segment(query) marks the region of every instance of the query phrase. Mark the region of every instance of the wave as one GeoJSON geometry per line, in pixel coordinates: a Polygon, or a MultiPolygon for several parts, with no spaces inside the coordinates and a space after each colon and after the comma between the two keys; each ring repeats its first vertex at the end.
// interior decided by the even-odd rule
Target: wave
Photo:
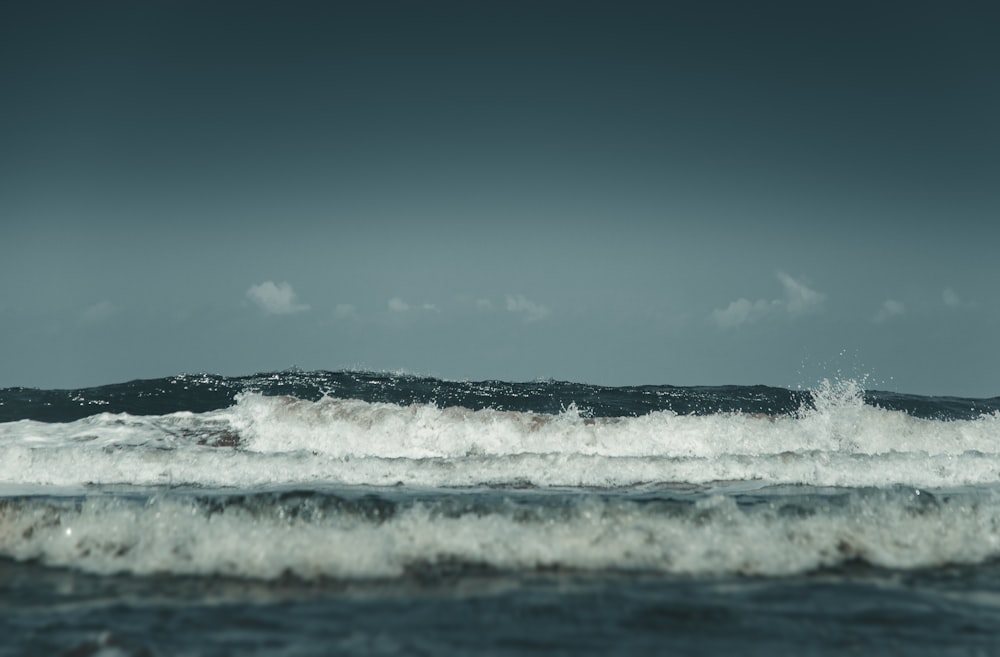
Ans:
{"type": "Polygon", "coordinates": [[[193,402],[160,380],[118,389],[119,400],[94,404],[107,390],[79,394],[89,413],[66,421],[44,421],[35,413],[46,394],[20,390],[16,396],[32,411],[0,425],[0,558],[108,573],[220,576],[269,580],[282,577],[350,579],[432,577],[441,572],[562,570],[710,574],[789,575],[859,562],[880,568],[916,569],[1000,559],[1000,413],[991,403],[904,397],[882,406],[857,381],[826,382],[793,405],[789,391],[766,388],[675,389],[667,387],[598,389],[554,382],[461,384],[375,375],[319,392],[313,388],[331,377],[305,373],[297,384],[278,378],[272,387],[239,387],[230,379],[170,381],[193,389],[193,402]],[[156,390],[166,390],[154,404],[134,406],[156,390]]]}
{"type": "Polygon", "coordinates": [[[76,390],[0,389],[0,423],[27,419],[50,422],[72,422],[100,412],[136,415],[162,415],[182,411],[201,413],[230,407],[241,393],[257,393],[268,396],[288,396],[310,401],[328,397],[402,405],[432,404],[442,408],[457,407],[555,414],[573,405],[592,417],[633,417],[657,411],[671,411],[683,415],[705,415],[728,412],[775,414],[792,414],[813,404],[816,392],[844,385],[855,388],[867,404],[928,419],[971,419],[1000,410],[1000,398],[972,399],[949,397],[929,397],[860,389],[862,382],[821,383],[817,391],[793,390],[764,386],[711,386],[681,387],[666,385],[607,387],[559,381],[508,382],[502,381],[451,381],[408,375],[355,371],[292,371],[234,377],[203,374],[141,380],[76,390]]]}
{"type": "Polygon", "coordinates": [[[938,487],[995,483],[1000,473],[1000,414],[995,412],[964,420],[927,419],[866,404],[861,387],[852,381],[826,385],[812,393],[811,403],[790,414],[727,412],[691,416],[664,409],[637,416],[595,417],[572,405],[555,414],[417,403],[407,405],[323,396],[314,400],[240,392],[232,406],[202,413],[186,411],[150,416],[104,412],[71,422],[53,423],[25,420],[0,424],[0,480],[9,484],[77,485],[98,484],[239,486],[246,487],[314,482],[381,485],[444,486],[507,485],[625,487],[654,482],[703,483],[724,480],[759,480],[772,483],[830,486],[885,486],[895,484],[938,487]]]}
{"type": "Polygon", "coordinates": [[[789,575],[857,563],[898,570],[987,562],[1000,556],[1000,497],[995,490],[943,493],[894,488],[845,491],[789,491],[763,489],[744,495],[605,495],[508,493],[427,493],[413,497],[391,493],[343,494],[311,490],[232,495],[195,493],[74,497],[25,497],[0,500],[0,556],[99,573],[214,575],[266,579],[283,577],[356,579],[425,576],[445,569],[619,571],[644,571],[677,574],[789,575]]]}

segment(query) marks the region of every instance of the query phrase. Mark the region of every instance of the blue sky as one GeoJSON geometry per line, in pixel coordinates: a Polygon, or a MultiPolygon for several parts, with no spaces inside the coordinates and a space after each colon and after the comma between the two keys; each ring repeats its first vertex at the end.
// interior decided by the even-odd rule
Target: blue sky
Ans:
{"type": "Polygon", "coordinates": [[[0,9],[0,68],[7,90],[0,137],[0,386],[76,387],[187,372],[247,373],[285,368],[402,370],[451,378],[565,379],[603,384],[764,384],[807,387],[823,377],[869,375],[869,386],[921,394],[1000,395],[998,224],[1000,164],[1000,47],[991,30],[998,13],[987,3],[561,3],[91,3],[47,2],[0,9]]]}

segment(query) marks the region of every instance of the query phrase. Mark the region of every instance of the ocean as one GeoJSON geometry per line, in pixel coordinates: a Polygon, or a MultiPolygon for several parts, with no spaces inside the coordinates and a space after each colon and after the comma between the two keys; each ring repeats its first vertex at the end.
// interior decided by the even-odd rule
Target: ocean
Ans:
{"type": "Polygon", "coordinates": [[[1000,655],[1000,400],[919,396],[872,390],[853,380],[823,381],[810,391],[754,386],[686,387],[659,385],[604,387],[556,381],[450,381],[402,374],[290,371],[242,377],[184,375],[74,390],[0,389],[0,655],[126,656],[305,655],[733,655],[1000,655]]]}

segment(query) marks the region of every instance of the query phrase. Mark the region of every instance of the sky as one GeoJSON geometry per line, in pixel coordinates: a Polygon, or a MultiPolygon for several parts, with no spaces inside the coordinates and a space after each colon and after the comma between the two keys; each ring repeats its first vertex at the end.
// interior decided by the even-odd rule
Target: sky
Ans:
{"type": "Polygon", "coordinates": [[[599,384],[766,385],[809,387],[824,378],[864,378],[868,387],[909,393],[981,397],[1000,396],[1000,77],[996,3],[950,2],[536,1],[468,2],[64,2],[42,0],[0,7],[0,387],[71,388],[196,372],[238,375],[289,368],[398,371],[456,379],[556,379],[599,384]]]}

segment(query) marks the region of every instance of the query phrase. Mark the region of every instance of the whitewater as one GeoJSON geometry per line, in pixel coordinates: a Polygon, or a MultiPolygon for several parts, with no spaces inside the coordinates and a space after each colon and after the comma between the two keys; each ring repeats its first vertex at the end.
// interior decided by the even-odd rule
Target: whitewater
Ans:
{"type": "Polygon", "coordinates": [[[245,654],[552,653],[628,654],[655,644],[698,654],[767,654],[797,647],[807,654],[841,654],[843,647],[882,649],[888,636],[906,654],[996,654],[1000,639],[1000,399],[933,398],[870,390],[854,380],[823,381],[813,388],[639,386],[610,388],[562,382],[457,382],[398,374],[294,371],[242,377],[187,375],[78,390],[0,390],[0,628],[9,638],[0,654],[229,654],[233,644],[216,640],[224,627],[245,654]],[[164,616],[185,629],[175,633],[150,629],[164,616]],[[212,620],[193,627],[183,622],[195,614],[212,620]],[[329,618],[339,619],[341,634],[329,634],[329,618]],[[232,625],[233,614],[259,620],[232,625]]]}

